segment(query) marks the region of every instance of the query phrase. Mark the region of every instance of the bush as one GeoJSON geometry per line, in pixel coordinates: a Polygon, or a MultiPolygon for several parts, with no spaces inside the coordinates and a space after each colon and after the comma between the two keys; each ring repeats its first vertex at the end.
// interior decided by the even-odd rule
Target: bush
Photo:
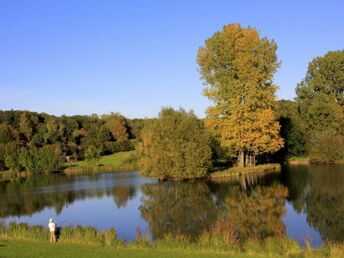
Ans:
{"type": "Polygon", "coordinates": [[[92,145],[93,146],[88,147],[85,152],[85,157],[86,161],[94,166],[97,165],[100,159],[100,150],[96,147],[92,145]]]}
{"type": "Polygon", "coordinates": [[[19,157],[19,161],[20,165],[24,167],[26,171],[35,172],[48,172],[60,170],[63,165],[63,158],[61,148],[57,145],[47,145],[39,149],[37,148],[28,149],[22,148],[19,157]]]}
{"type": "Polygon", "coordinates": [[[109,142],[105,143],[104,146],[104,152],[108,154],[110,154],[120,152],[130,151],[135,149],[135,147],[132,141],[128,140],[122,140],[124,141],[109,142]]]}
{"type": "Polygon", "coordinates": [[[315,163],[324,162],[333,162],[340,159],[344,158],[344,137],[332,131],[328,130],[326,131],[318,132],[311,135],[309,142],[309,146],[310,158],[311,162],[315,163]]]}

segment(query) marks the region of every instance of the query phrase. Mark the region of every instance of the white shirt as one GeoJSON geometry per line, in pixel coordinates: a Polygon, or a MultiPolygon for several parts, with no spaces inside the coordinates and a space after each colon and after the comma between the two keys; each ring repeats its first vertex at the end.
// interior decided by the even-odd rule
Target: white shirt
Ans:
{"type": "Polygon", "coordinates": [[[55,232],[56,225],[54,224],[56,223],[50,222],[48,225],[49,231],[51,232],[55,232]]]}

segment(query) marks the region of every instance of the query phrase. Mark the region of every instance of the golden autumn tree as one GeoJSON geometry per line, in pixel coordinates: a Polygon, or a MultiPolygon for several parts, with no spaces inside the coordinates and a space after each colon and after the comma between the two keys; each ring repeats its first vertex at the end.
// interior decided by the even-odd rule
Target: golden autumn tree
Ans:
{"type": "Polygon", "coordinates": [[[214,105],[208,108],[206,124],[217,129],[221,139],[221,144],[239,155],[239,165],[243,167],[255,165],[255,156],[264,153],[272,153],[283,147],[283,140],[279,135],[280,124],[276,121],[273,111],[275,104],[277,86],[272,83],[273,75],[279,66],[279,62],[276,55],[277,46],[275,42],[261,37],[254,28],[243,28],[238,24],[230,24],[223,27],[222,31],[216,33],[210,38],[205,41],[205,45],[199,48],[197,60],[202,78],[205,82],[204,95],[213,101],[214,105]]]}

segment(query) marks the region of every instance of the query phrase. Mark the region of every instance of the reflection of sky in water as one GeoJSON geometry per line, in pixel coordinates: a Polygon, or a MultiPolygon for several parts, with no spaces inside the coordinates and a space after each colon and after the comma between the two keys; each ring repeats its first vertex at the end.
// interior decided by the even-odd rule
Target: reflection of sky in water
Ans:
{"type": "Polygon", "coordinates": [[[31,224],[39,224],[46,227],[50,217],[54,218],[54,221],[61,226],[72,225],[93,226],[99,230],[105,230],[111,227],[116,229],[118,237],[129,241],[135,239],[138,227],[142,233],[146,233],[148,229],[147,222],[141,218],[139,210],[141,193],[140,188],[141,184],[153,182],[156,180],[140,178],[136,173],[128,173],[124,175],[121,173],[105,173],[97,176],[95,181],[86,176],[75,177],[76,181],[53,186],[47,186],[31,189],[24,194],[29,195],[44,193],[55,193],[57,196],[59,192],[66,191],[84,191],[98,193],[102,193],[98,198],[96,194],[94,196],[83,199],[76,200],[72,203],[67,203],[64,205],[61,213],[57,214],[54,208],[45,208],[41,211],[35,213],[31,216],[24,215],[22,216],[12,216],[5,218],[5,222],[15,221],[16,223],[23,222],[31,224]],[[111,193],[114,186],[127,186],[134,186],[136,193],[132,198],[129,198],[125,206],[118,208],[111,193]]]}
{"type": "Polygon", "coordinates": [[[72,205],[66,205],[62,210],[61,214],[57,215],[54,209],[46,208],[42,211],[34,214],[32,217],[28,216],[9,217],[5,220],[8,221],[25,222],[31,224],[39,224],[43,226],[47,226],[48,220],[50,217],[54,218],[55,222],[61,226],[72,225],[93,226],[99,230],[105,230],[111,227],[115,228],[119,237],[127,240],[131,240],[135,239],[137,226],[142,232],[146,233],[148,227],[147,222],[142,219],[138,210],[140,203],[139,197],[142,193],[138,193],[134,198],[128,201],[126,206],[121,208],[117,208],[112,197],[93,198],[89,198],[82,200],[75,201],[72,205]]]}
{"type": "Polygon", "coordinates": [[[320,234],[307,223],[307,214],[303,213],[304,212],[299,213],[298,214],[290,203],[286,201],[285,203],[286,207],[287,213],[285,217],[283,217],[283,222],[286,226],[286,235],[296,240],[301,244],[304,246],[304,240],[310,240],[313,246],[317,246],[321,245],[322,241],[320,234]]]}

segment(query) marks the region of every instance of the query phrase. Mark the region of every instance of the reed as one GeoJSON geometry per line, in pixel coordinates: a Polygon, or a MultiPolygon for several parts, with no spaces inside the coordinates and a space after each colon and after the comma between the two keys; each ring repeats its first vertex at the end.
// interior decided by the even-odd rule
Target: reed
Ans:
{"type": "MultiPolygon", "coordinates": [[[[56,232],[57,240],[58,242],[69,243],[75,243],[96,245],[105,246],[116,246],[116,244],[120,242],[117,238],[116,230],[112,228],[104,232],[98,231],[93,227],[83,227],[79,225],[74,228],[70,226],[67,226],[62,228],[58,228],[56,232]]],[[[17,224],[12,222],[7,225],[1,224],[0,229],[0,237],[5,239],[26,240],[31,240],[48,241],[49,237],[48,229],[43,227],[39,225],[29,226],[28,224],[24,223],[17,224]]]]}
{"type": "MultiPolygon", "coordinates": [[[[329,242],[318,248],[314,248],[311,246],[302,249],[297,242],[286,237],[272,237],[264,240],[252,239],[246,239],[243,241],[238,241],[235,229],[230,225],[224,225],[224,229],[219,226],[205,232],[196,238],[181,234],[177,235],[167,234],[161,239],[151,241],[149,235],[138,234],[137,239],[129,243],[122,240],[117,239],[116,230],[112,228],[104,232],[98,231],[92,227],[87,227],[77,226],[73,228],[69,226],[62,228],[58,234],[58,242],[63,244],[88,245],[96,247],[110,247],[119,249],[132,250],[130,249],[145,251],[152,250],[152,254],[158,250],[182,250],[190,253],[202,251],[208,253],[214,253],[219,252],[224,254],[239,255],[245,257],[257,256],[262,257],[344,257],[344,243],[333,243],[329,242]]],[[[39,243],[48,243],[49,237],[48,229],[38,225],[30,226],[25,223],[10,223],[7,225],[0,223],[0,237],[1,241],[12,240],[9,242],[32,241],[39,243]]]]}

